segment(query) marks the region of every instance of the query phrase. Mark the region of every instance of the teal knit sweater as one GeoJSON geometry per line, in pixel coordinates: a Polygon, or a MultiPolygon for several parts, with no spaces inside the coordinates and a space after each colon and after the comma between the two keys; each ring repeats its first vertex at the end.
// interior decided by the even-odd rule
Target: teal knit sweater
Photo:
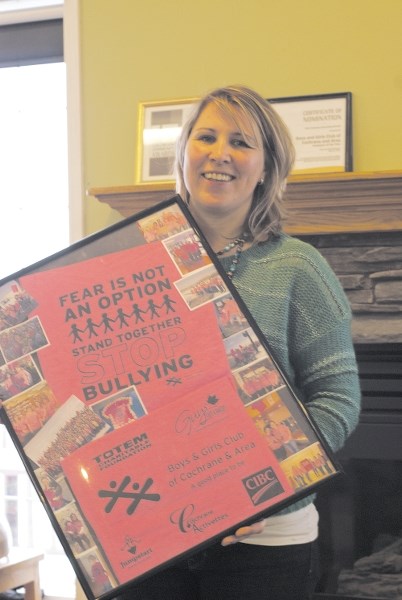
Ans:
{"type": "MultiPolygon", "coordinates": [[[[243,252],[233,279],[233,283],[266,339],[273,356],[293,390],[300,399],[325,440],[333,451],[340,449],[357,424],[360,408],[360,392],[356,360],[350,331],[351,313],[348,301],[339,281],[322,255],[311,245],[282,233],[270,241],[253,247],[243,252]]],[[[314,498],[310,495],[287,508],[282,512],[290,512],[307,505],[314,498]]],[[[225,268],[229,267],[232,258],[226,256],[220,260],[225,268]]]]}

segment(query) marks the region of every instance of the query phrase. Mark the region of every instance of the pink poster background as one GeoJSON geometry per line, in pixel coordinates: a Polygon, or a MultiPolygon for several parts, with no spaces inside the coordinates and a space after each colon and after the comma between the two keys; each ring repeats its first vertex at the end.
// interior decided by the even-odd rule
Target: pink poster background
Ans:
{"type": "Polygon", "coordinates": [[[63,470],[109,561],[119,583],[124,583],[176,556],[218,535],[238,523],[288,497],[293,492],[278,463],[261,434],[257,434],[253,422],[246,414],[230,378],[226,377],[209,383],[166,407],[125,427],[123,432],[115,432],[84,447],[62,462],[63,470]],[[131,556],[127,538],[135,542],[136,552],[131,556]]]}
{"type": "Polygon", "coordinates": [[[39,358],[44,377],[58,398],[65,400],[72,394],[89,404],[135,384],[148,412],[164,403],[198,386],[207,377],[213,379],[229,371],[221,336],[212,305],[206,304],[191,311],[173,283],[181,278],[177,268],[160,241],[149,244],[91,259],[69,266],[21,277],[21,285],[39,302],[35,314],[40,316],[50,344],[39,352],[39,358]],[[163,366],[173,361],[179,371],[173,375],[181,382],[168,385],[163,366]],[[149,311],[150,300],[157,308],[157,315],[147,312],[140,313],[141,321],[133,314],[135,305],[143,311],[149,311]]]}

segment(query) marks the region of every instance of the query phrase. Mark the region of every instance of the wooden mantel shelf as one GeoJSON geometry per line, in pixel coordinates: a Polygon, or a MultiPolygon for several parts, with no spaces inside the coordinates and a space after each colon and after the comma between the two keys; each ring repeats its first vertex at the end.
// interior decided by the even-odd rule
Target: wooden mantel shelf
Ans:
{"type": "MultiPolygon", "coordinates": [[[[294,235],[402,230],[402,171],[386,171],[361,173],[355,172],[328,174],[290,176],[286,194],[286,201],[289,215],[286,221],[285,230],[294,235]]],[[[130,216],[173,196],[176,191],[173,183],[162,183],[142,184],[105,188],[90,188],[88,194],[107,204],[125,217],[130,216]]]]}

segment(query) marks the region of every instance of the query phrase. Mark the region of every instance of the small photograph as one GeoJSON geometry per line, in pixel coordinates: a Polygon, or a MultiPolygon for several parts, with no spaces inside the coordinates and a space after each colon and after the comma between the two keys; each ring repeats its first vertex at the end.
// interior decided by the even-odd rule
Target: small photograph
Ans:
{"type": "Polygon", "coordinates": [[[217,298],[222,295],[227,293],[227,289],[223,280],[216,270],[214,265],[210,265],[188,275],[175,283],[175,285],[190,309],[194,309],[217,298]]]}
{"type": "Polygon", "coordinates": [[[85,523],[84,519],[75,503],[70,503],[64,508],[58,511],[55,515],[66,538],[75,556],[94,547],[95,543],[85,523]]]}
{"type": "Polygon", "coordinates": [[[31,356],[27,356],[6,364],[0,367],[0,400],[7,400],[16,396],[31,388],[41,381],[41,376],[31,356]]]}
{"type": "Polygon", "coordinates": [[[256,362],[246,367],[233,372],[243,403],[246,405],[263,396],[284,385],[282,378],[270,359],[267,357],[264,359],[256,362]]]}
{"type": "Polygon", "coordinates": [[[302,450],[312,443],[312,442],[300,426],[286,405],[280,391],[278,392],[273,392],[247,406],[246,410],[265,439],[277,458],[280,462],[286,459],[290,456],[302,450]]]}
{"type": "Polygon", "coordinates": [[[265,350],[254,332],[250,327],[229,337],[224,340],[224,344],[229,364],[231,369],[236,369],[256,361],[266,356],[265,350]]]}
{"type": "Polygon", "coordinates": [[[142,219],[138,220],[136,224],[143,235],[146,242],[151,242],[165,239],[189,228],[189,223],[180,209],[177,205],[173,205],[170,207],[162,210],[142,219]]]}
{"type": "Polygon", "coordinates": [[[37,469],[35,472],[39,483],[46,498],[52,510],[55,511],[59,510],[73,501],[73,496],[69,487],[64,477],[62,477],[57,480],[51,477],[42,469],[37,469]]]}
{"type": "Polygon", "coordinates": [[[96,414],[110,425],[110,430],[114,430],[128,424],[133,421],[138,419],[147,414],[138,395],[134,387],[132,387],[108,398],[100,402],[91,405],[91,408],[96,414]]]}
{"type": "Polygon", "coordinates": [[[56,397],[46,381],[42,381],[33,388],[5,402],[4,407],[16,433],[22,445],[24,445],[32,439],[35,434],[39,431],[55,412],[61,403],[56,397]]]}
{"type": "Polygon", "coordinates": [[[245,329],[248,325],[248,321],[241,311],[237,303],[232,296],[229,294],[218,299],[213,302],[217,317],[218,324],[224,338],[228,337],[245,329]]]}
{"type": "Polygon", "coordinates": [[[41,323],[38,316],[35,317],[1,332],[0,333],[0,346],[7,361],[11,361],[34,352],[50,344],[47,339],[41,323]]]}
{"type": "Polygon", "coordinates": [[[199,238],[193,230],[186,230],[164,242],[164,244],[181,274],[184,275],[209,264],[211,264],[211,260],[203,247],[199,238]]]}
{"type": "Polygon", "coordinates": [[[304,489],[330,476],[335,473],[335,467],[323,449],[320,443],[316,442],[305,449],[301,452],[289,458],[281,465],[290,483],[295,491],[304,489]]]}
{"type": "Polygon", "coordinates": [[[24,448],[26,455],[52,477],[56,479],[63,475],[61,464],[62,459],[70,454],[80,447],[105,434],[110,428],[94,411],[75,396],[71,396],[67,401],[63,403],[48,421],[24,448]]]}
{"type": "Polygon", "coordinates": [[[95,597],[97,597],[106,592],[111,590],[113,586],[112,583],[113,579],[103,560],[97,550],[95,548],[79,557],[78,562],[82,568],[82,569],[90,587],[95,597]]]}
{"type": "Polygon", "coordinates": [[[13,280],[0,287],[0,331],[21,323],[28,317],[30,313],[37,305],[36,301],[25,291],[21,289],[17,281],[13,280]]]}

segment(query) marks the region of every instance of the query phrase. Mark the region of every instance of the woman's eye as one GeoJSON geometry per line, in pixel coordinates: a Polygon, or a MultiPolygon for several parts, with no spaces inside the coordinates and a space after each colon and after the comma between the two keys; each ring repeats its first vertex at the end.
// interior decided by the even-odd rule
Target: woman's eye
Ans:
{"type": "Polygon", "coordinates": [[[208,143],[213,143],[215,140],[214,136],[209,134],[203,134],[198,137],[198,140],[201,141],[208,143]]]}
{"type": "Polygon", "coordinates": [[[236,147],[245,147],[249,148],[250,147],[245,140],[239,138],[235,138],[237,139],[232,140],[232,145],[236,147]]]}

